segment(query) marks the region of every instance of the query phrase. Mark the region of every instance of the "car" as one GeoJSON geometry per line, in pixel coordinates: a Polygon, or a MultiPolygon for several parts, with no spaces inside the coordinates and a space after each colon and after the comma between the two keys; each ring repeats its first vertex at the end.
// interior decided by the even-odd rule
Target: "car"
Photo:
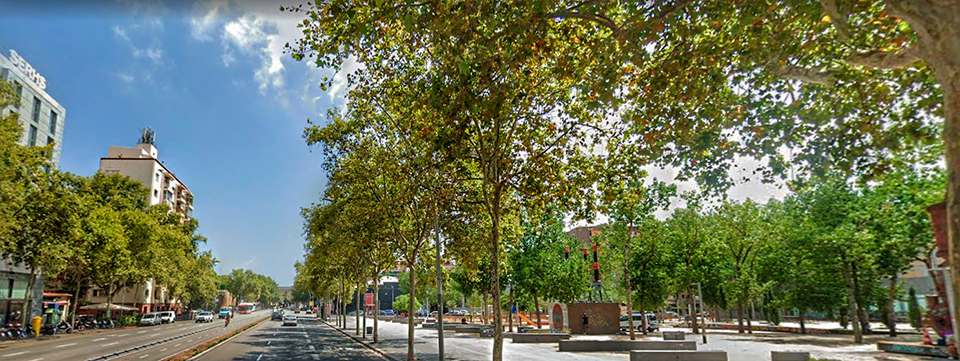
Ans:
{"type": "Polygon", "coordinates": [[[294,313],[297,314],[301,313],[300,312],[300,309],[294,309],[294,313]]]}
{"type": "Polygon", "coordinates": [[[392,316],[396,315],[395,314],[394,310],[390,309],[386,309],[388,310],[382,310],[381,313],[383,315],[392,316]]]}
{"type": "Polygon", "coordinates": [[[143,315],[138,323],[142,326],[152,326],[161,324],[162,322],[161,318],[159,314],[154,312],[152,312],[143,315]]]}
{"type": "Polygon", "coordinates": [[[347,314],[347,316],[355,316],[357,315],[357,311],[349,311],[347,314]]]}
{"type": "Polygon", "coordinates": [[[228,314],[232,317],[234,316],[232,307],[222,307],[219,311],[218,318],[222,318],[221,319],[225,318],[228,314]]]}
{"type": "MultiPolygon", "coordinates": [[[[652,313],[646,313],[647,321],[647,329],[650,333],[658,328],[658,322],[656,316],[652,313]]],[[[634,326],[637,330],[642,332],[643,322],[643,313],[635,312],[632,314],[633,318],[634,326]]],[[[620,317],[619,323],[621,330],[627,330],[629,327],[629,320],[627,314],[620,317]]]]}
{"type": "Polygon", "coordinates": [[[305,311],[305,314],[312,314],[312,312],[313,312],[311,308],[307,308],[305,311]]]}
{"type": "Polygon", "coordinates": [[[161,318],[161,322],[164,323],[174,323],[175,321],[176,316],[175,312],[171,311],[161,311],[163,312],[158,312],[161,318]]]}
{"type": "Polygon", "coordinates": [[[211,312],[205,311],[201,311],[196,318],[195,322],[197,323],[206,322],[213,322],[213,315],[211,312]]]}
{"type": "Polygon", "coordinates": [[[290,314],[286,314],[288,315],[284,315],[282,321],[281,326],[285,326],[289,325],[293,326],[297,326],[298,320],[297,316],[290,314]]]}
{"type": "Polygon", "coordinates": [[[284,315],[285,314],[281,311],[274,311],[271,315],[271,320],[282,320],[284,315]]]}

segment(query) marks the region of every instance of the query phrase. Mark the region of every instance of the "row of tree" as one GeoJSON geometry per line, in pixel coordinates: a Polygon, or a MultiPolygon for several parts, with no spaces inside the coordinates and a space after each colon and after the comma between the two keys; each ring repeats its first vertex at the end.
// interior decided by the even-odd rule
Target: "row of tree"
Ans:
{"type": "Polygon", "coordinates": [[[265,305],[273,303],[280,303],[283,299],[283,295],[280,293],[278,283],[271,277],[256,273],[251,270],[239,269],[234,269],[228,274],[219,276],[217,283],[219,289],[227,290],[233,295],[235,303],[246,302],[256,302],[265,305]]]}
{"type": "MultiPolygon", "coordinates": [[[[196,233],[199,224],[193,219],[185,219],[165,205],[148,205],[149,189],[126,176],[98,173],[88,178],[59,171],[49,162],[53,144],[42,147],[30,147],[19,144],[23,131],[16,112],[10,112],[0,118],[0,252],[7,261],[24,267],[31,272],[24,299],[23,323],[29,318],[33,291],[45,285],[34,283],[37,275],[52,277],[61,276],[63,291],[73,294],[75,301],[93,285],[105,290],[110,304],[117,293],[125,288],[138,287],[150,280],[167,289],[169,298],[201,303],[216,296],[215,259],[209,251],[200,251],[199,246],[207,240],[196,233]]],[[[0,109],[17,108],[19,96],[11,83],[0,82],[0,109]]],[[[74,315],[79,302],[73,302],[74,315]]]]}
{"type": "MultiPolygon", "coordinates": [[[[797,179],[838,172],[845,178],[865,179],[941,162],[945,153],[948,173],[960,172],[960,72],[958,35],[952,4],[921,0],[903,2],[822,0],[818,3],[682,1],[649,3],[557,1],[468,3],[454,1],[358,3],[330,2],[286,9],[304,12],[303,38],[288,48],[295,60],[311,59],[320,68],[360,68],[346,77],[349,90],[344,109],[331,109],[325,126],[310,126],[304,134],[309,144],[323,145],[331,178],[321,203],[307,211],[308,258],[298,266],[299,281],[322,294],[346,295],[347,286],[360,287],[365,280],[396,260],[410,270],[411,288],[415,289],[417,266],[438,254],[470,270],[488,274],[494,314],[493,360],[502,360],[502,287],[508,263],[503,255],[523,238],[523,221],[542,217],[555,209],[576,219],[608,214],[625,230],[616,253],[630,255],[633,237],[645,237],[639,221],[651,213],[633,210],[635,202],[658,208],[665,199],[655,196],[658,187],[640,184],[644,166],[676,166],[680,179],[693,179],[706,189],[721,191],[735,182],[729,171],[750,156],[766,165],[756,175],[768,180],[790,177],[797,179]],[[431,235],[445,238],[443,249],[431,245],[431,235]]],[[[949,227],[960,224],[960,199],[953,195],[960,177],[948,177],[949,227]]],[[[696,247],[678,249],[686,268],[697,262],[696,247]]],[[[746,283],[731,290],[741,300],[762,288],[746,283]]],[[[685,228],[682,237],[692,245],[703,240],[697,228],[685,228]]],[[[754,277],[740,267],[748,258],[735,260],[735,278],[754,277]]],[[[674,218],[700,219],[693,210],[676,214],[674,218]]],[[[411,323],[407,358],[414,359],[411,323]]],[[[951,244],[960,244],[960,232],[950,232],[951,244]]],[[[960,268],[952,269],[954,282],[960,282],[960,268]]],[[[849,270],[851,280],[859,276],[859,270],[849,270]]]]}

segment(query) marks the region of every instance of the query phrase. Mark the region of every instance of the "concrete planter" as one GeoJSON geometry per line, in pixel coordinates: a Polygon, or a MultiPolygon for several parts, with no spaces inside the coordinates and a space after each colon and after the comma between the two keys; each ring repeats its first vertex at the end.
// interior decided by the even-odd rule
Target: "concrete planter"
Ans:
{"type": "Polygon", "coordinates": [[[614,351],[649,350],[696,350],[697,346],[695,341],[666,341],[644,340],[561,340],[559,343],[559,351],[564,352],[591,352],[614,351]]]}

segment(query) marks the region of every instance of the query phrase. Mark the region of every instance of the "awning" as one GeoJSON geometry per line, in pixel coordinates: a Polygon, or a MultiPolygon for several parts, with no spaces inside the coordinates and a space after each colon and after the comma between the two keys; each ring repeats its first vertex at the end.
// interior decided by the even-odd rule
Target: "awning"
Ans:
{"type": "Polygon", "coordinates": [[[42,297],[49,298],[56,298],[63,297],[72,298],[73,295],[72,295],[68,293],[45,292],[44,291],[42,297]]]}
{"type": "MultiPolygon", "coordinates": [[[[100,304],[95,304],[83,306],[80,307],[80,309],[87,310],[107,310],[107,303],[98,303],[100,304]]],[[[133,311],[137,310],[136,308],[119,305],[115,304],[110,305],[110,309],[116,311],[133,311]]]]}

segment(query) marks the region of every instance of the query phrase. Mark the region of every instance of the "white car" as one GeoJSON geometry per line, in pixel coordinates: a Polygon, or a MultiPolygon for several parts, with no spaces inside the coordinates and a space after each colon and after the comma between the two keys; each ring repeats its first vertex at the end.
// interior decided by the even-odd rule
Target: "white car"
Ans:
{"type": "Polygon", "coordinates": [[[203,311],[205,312],[200,312],[197,317],[196,320],[197,323],[204,322],[213,322],[213,315],[211,312],[203,311]]]}
{"type": "Polygon", "coordinates": [[[147,313],[142,316],[139,323],[142,326],[152,326],[161,324],[162,322],[160,315],[157,313],[147,313]]]}
{"type": "MultiPolygon", "coordinates": [[[[658,321],[656,315],[652,313],[646,313],[648,330],[650,333],[658,328],[658,321]]],[[[632,314],[634,326],[638,331],[642,332],[643,313],[636,312],[632,314]]],[[[624,315],[619,320],[619,325],[622,330],[627,330],[629,327],[629,321],[628,316],[624,315]]]]}
{"type": "Polygon", "coordinates": [[[281,326],[285,326],[289,325],[293,326],[297,326],[298,320],[297,316],[292,314],[287,314],[283,316],[283,320],[282,321],[281,326]]]}
{"type": "Polygon", "coordinates": [[[174,323],[175,321],[176,316],[174,312],[172,311],[162,311],[157,313],[160,315],[160,316],[162,323],[174,323]]]}

